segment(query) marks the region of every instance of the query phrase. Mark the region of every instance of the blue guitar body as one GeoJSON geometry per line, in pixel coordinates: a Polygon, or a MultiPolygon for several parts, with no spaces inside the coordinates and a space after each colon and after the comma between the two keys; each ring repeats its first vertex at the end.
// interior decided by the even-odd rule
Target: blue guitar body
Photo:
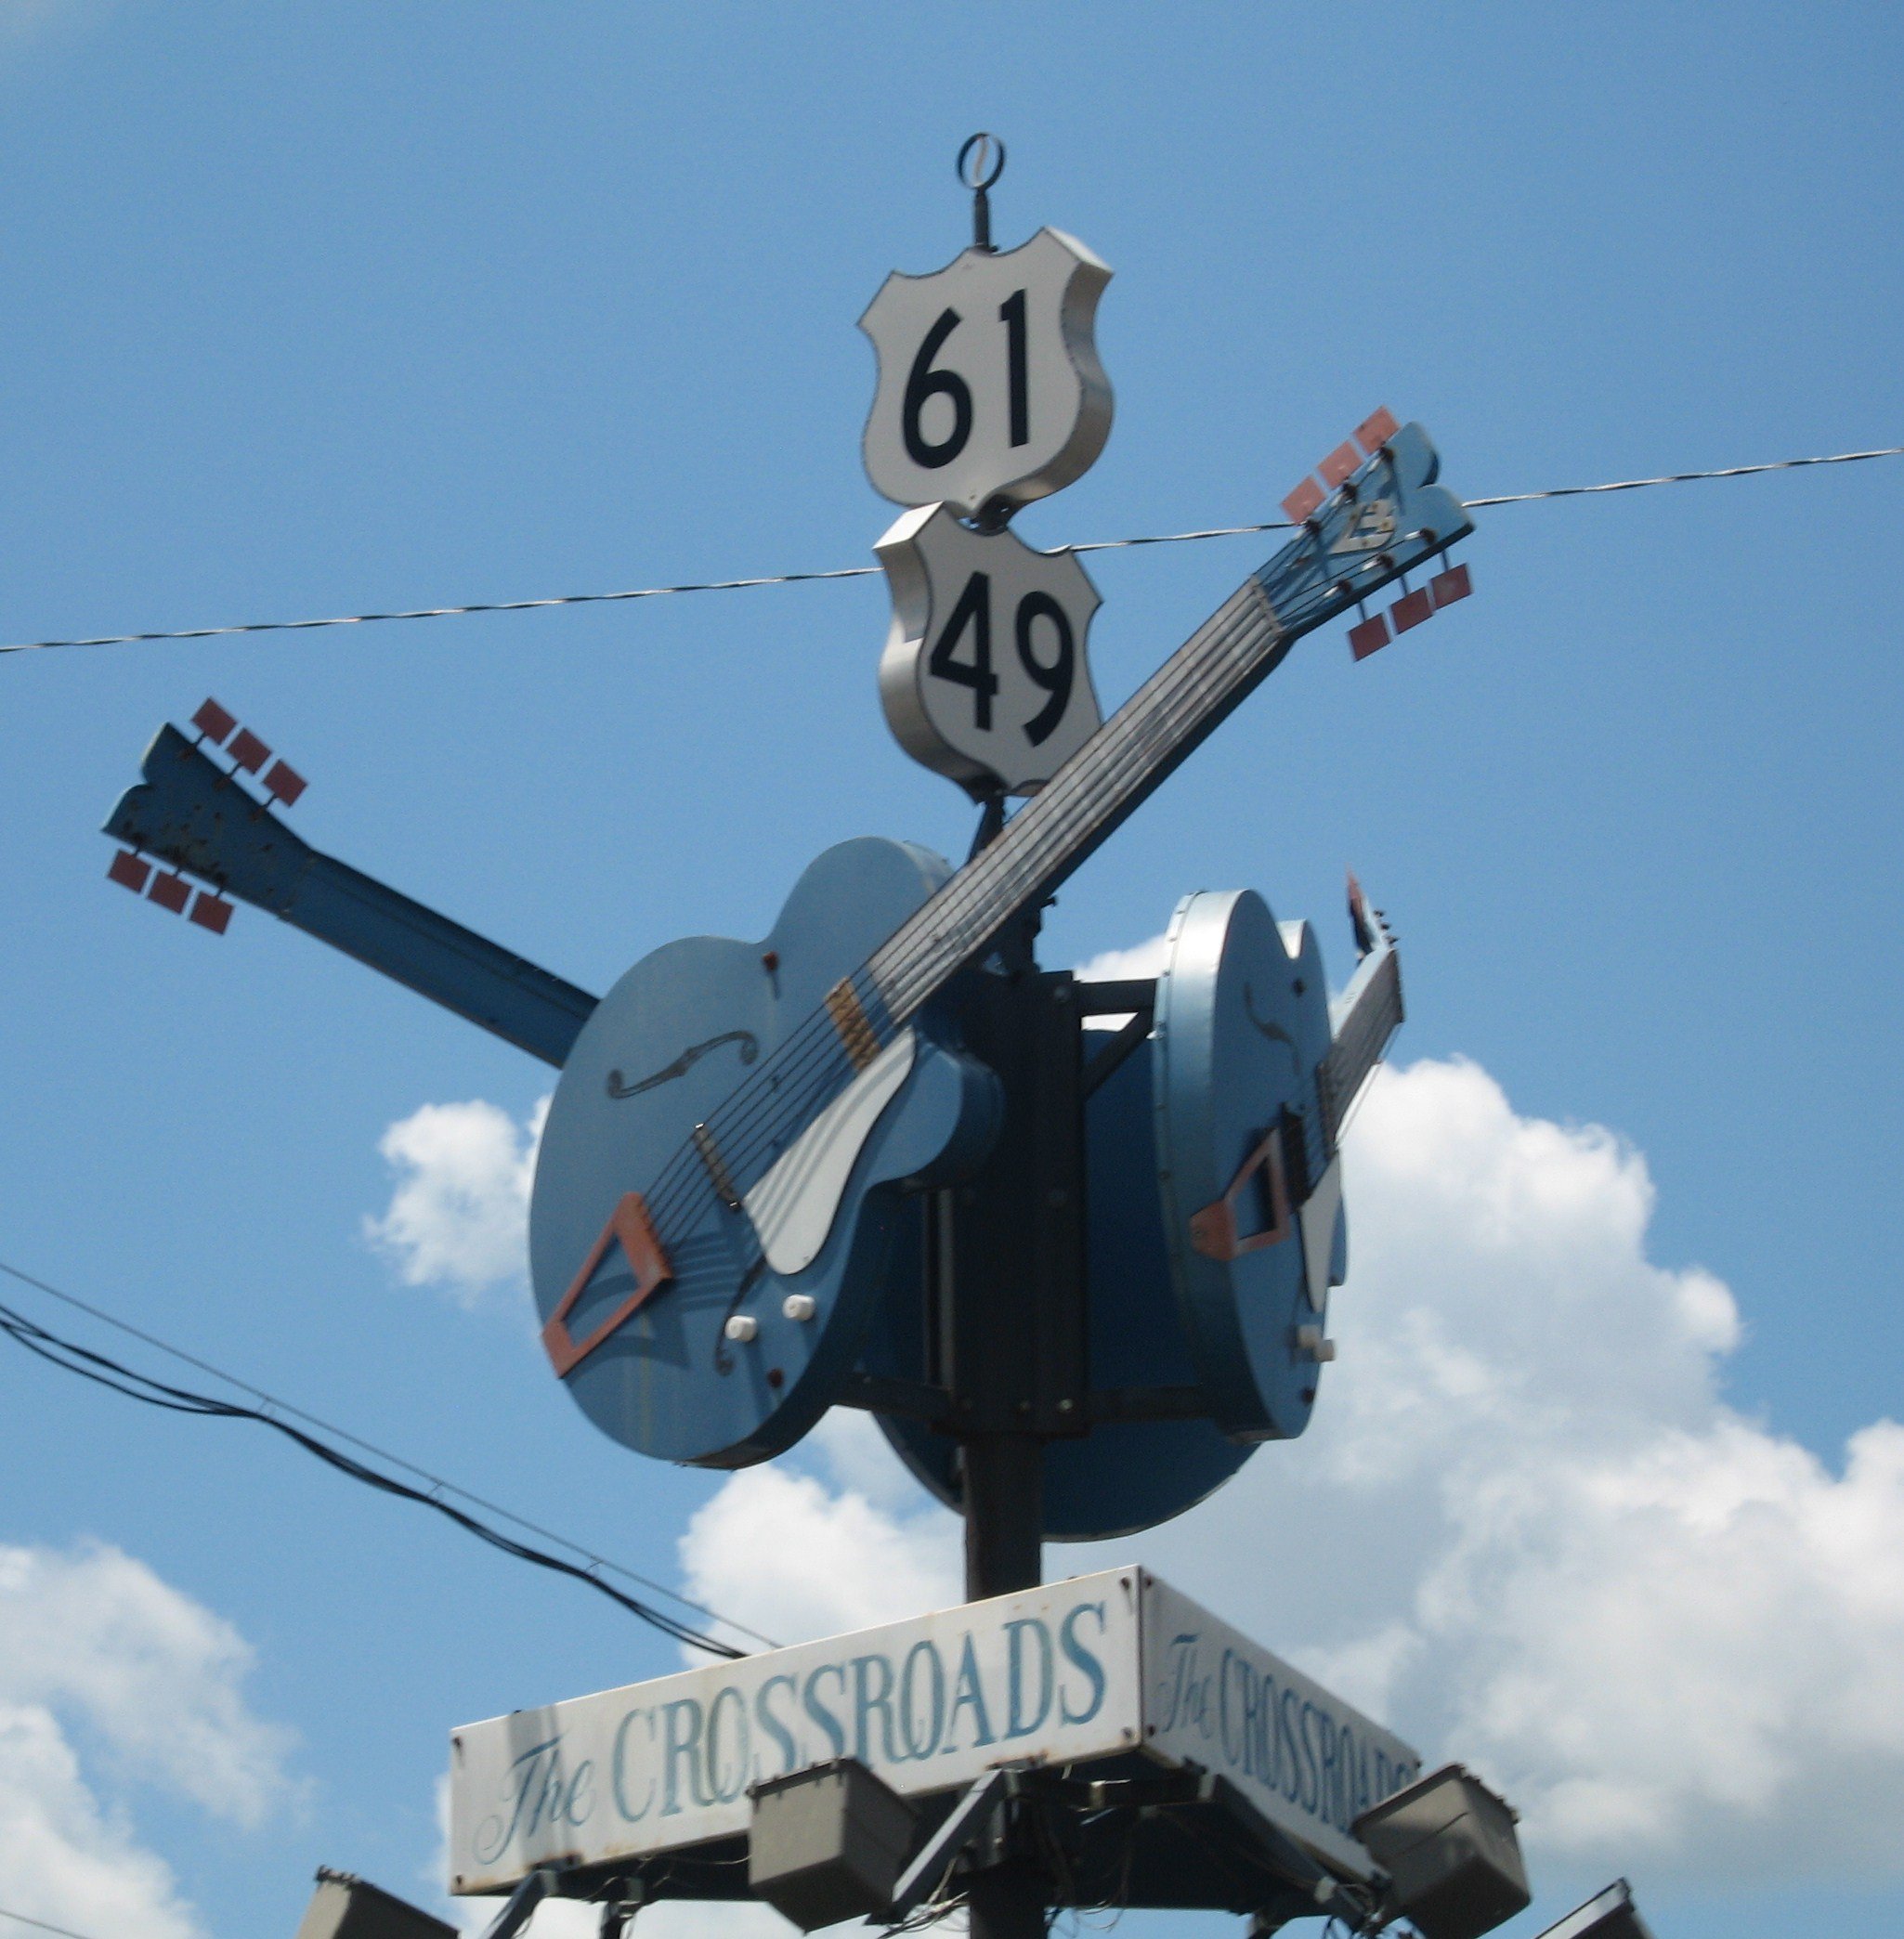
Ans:
{"type": "Polygon", "coordinates": [[[749,1216],[703,1189],[692,1228],[669,1239],[669,1280],[616,1325],[640,1282],[614,1222],[628,1191],[663,1175],[693,1132],[825,1004],[828,993],[921,904],[950,873],[942,860],[915,846],[869,837],[833,847],[807,867],[763,942],[697,936],[663,946],[634,966],[602,1000],[576,1037],[553,1098],[539,1154],[530,1214],[531,1279],[547,1341],[571,1395],[596,1426],[642,1453],[675,1462],[730,1468],[771,1457],[792,1445],[836,1399],[856,1361],[870,1311],[893,1273],[917,1278],[917,1220],[900,1188],[946,1181],[983,1157],[998,1124],[997,1080],[943,1033],[932,1008],[915,1022],[911,1068],[860,1147],[823,1244],[800,1272],[779,1274],[763,1262],[749,1216]]]}

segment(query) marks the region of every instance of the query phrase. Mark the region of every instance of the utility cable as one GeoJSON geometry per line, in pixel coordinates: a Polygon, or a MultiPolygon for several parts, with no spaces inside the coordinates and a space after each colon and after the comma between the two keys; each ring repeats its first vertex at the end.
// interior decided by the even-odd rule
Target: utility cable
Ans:
{"type": "Polygon", "coordinates": [[[59,1939],[87,1939],[87,1935],[79,1934],[67,1928],[27,1916],[0,1906],[0,1919],[9,1919],[43,1932],[58,1935],[59,1939]]]}
{"type": "MultiPolygon", "coordinates": [[[[64,648],[154,643],[523,611],[871,577],[884,570],[877,566],[805,571],[615,591],[292,620],[277,620],[71,639],[51,639],[0,645],[0,656],[64,648]]],[[[1670,485],[1740,477],[1815,466],[1841,464],[1904,455],[1900,446],[1474,499],[1464,501],[1468,510],[1618,492],[1670,485]]],[[[1078,553],[1198,541],[1295,528],[1289,520],[1274,520],[1227,527],[1083,542],[1064,549],[1078,553]]]]}
{"type": "Polygon", "coordinates": [[[39,1357],[124,1396],[160,1409],[208,1417],[252,1420],[272,1428],[333,1467],[370,1487],[426,1506],[512,1556],[585,1582],[676,1641],[732,1659],[748,1654],[615,1587],[603,1577],[609,1571],[771,1648],[779,1646],[761,1633],[634,1572],[266,1392],[2,1260],[0,1271],[253,1397],[261,1406],[241,1405],[166,1384],[46,1330],[15,1308],[0,1302],[0,1331],[39,1357]],[[445,1499],[451,1495],[585,1558],[585,1564],[571,1561],[519,1541],[445,1499]],[[371,1467],[320,1437],[329,1435],[429,1484],[421,1488],[371,1467]]]}

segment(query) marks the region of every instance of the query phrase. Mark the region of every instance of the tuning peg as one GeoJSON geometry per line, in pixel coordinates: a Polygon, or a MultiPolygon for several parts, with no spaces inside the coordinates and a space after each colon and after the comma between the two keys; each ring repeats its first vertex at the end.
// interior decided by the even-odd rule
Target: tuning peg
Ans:
{"type": "Polygon", "coordinates": [[[236,718],[213,698],[207,697],[191,719],[191,725],[196,728],[203,738],[209,739],[215,745],[222,745],[237,726],[236,718]]]}
{"type": "Polygon", "coordinates": [[[136,893],[143,893],[151,873],[151,865],[132,850],[119,850],[113,856],[108,870],[108,878],[136,893]]]}
{"type": "Polygon", "coordinates": [[[1345,441],[1321,461],[1318,469],[1331,489],[1338,488],[1348,481],[1363,461],[1354,442],[1345,441]]]}
{"type": "Polygon", "coordinates": [[[1357,441],[1367,454],[1373,458],[1401,429],[1398,423],[1387,407],[1380,407],[1358,426],[1354,435],[1357,441]]]}
{"type": "Polygon", "coordinates": [[[1431,618],[1435,609],[1428,589],[1418,588],[1403,594],[1389,609],[1389,618],[1394,632],[1397,636],[1431,618]]]}
{"type": "Polygon", "coordinates": [[[1306,476],[1297,488],[1281,501],[1281,508],[1293,525],[1304,525],[1324,501],[1325,493],[1313,477],[1306,476]]]}
{"type": "Polygon", "coordinates": [[[215,934],[223,935],[228,927],[235,907],[233,904],[213,891],[202,890],[198,892],[190,910],[189,919],[215,934]]]}
{"type": "Polygon", "coordinates": [[[237,769],[257,773],[270,757],[271,749],[254,733],[247,728],[241,730],[230,742],[226,750],[231,757],[237,769]]]}
{"type": "Polygon", "coordinates": [[[147,891],[148,898],[171,913],[183,914],[193,891],[181,874],[175,872],[171,874],[158,874],[153,877],[147,891]]]}
{"type": "Polygon", "coordinates": [[[1468,565],[1464,563],[1447,568],[1431,579],[1429,589],[1437,611],[1470,594],[1472,589],[1468,565]]]}
{"type": "Polygon", "coordinates": [[[1377,613],[1350,629],[1348,636],[1354,659],[1360,661],[1387,644],[1390,639],[1387,619],[1377,613]]]}
{"type": "Polygon", "coordinates": [[[287,808],[293,805],[306,788],[307,782],[280,757],[263,776],[262,784],[266,791],[279,800],[287,808]]]}

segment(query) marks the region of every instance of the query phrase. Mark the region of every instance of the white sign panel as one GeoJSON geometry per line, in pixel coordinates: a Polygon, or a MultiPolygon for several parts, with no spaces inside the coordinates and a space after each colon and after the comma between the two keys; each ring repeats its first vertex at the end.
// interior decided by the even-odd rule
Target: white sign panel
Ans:
{"type": "Polygon", "coordinates": [[[1343,1874],[1366,1877],[1371,1861],[1345,1830],[1354,1815],[1416,1776],[1421,1761],[1406,1745],[1153,1578],[1128,1568],[467,1725],[452,1735],[450,1890],[459,1893],[507,1891],[538,1864],[630,1860],[747,1831],[751,1784],[843,1756],[856,1757],[904,1795],[961,1788],[991,1767],[1030,1760],[1077,1765],[1141,1751],[1167,1765],[1192,1763],[1231,1776],[1269,1817],[1343,1874]]]}
{"type": "Polygon", "coordinates": [[[880,670],[880,692],[888,722],[900,743],[918,760],[982,795],[997,791],[1032,794],[1099,729],[1102,718],[1087,663],[1087,632],[1100,596],[1073,553],[1037,552],[1009,531],[983,534],[959,522],[945,505],[932,505],[903,514],[875,546],[893,594],[893,621],[880,670]]]}
{"type": "Polygon", "coordinates": [[[1004,254],[968,249],[945,269],[921,278],[893,272],[859,321],[878,352],[880,382],[862,441],[867,470],[876,490],[904,505],[946,502],[971,516],[997,499],[1012,507],[1050,494],[1083,475],[1103,449],[1112,419],[1112,394],[1091,339],[1096,306],[1112,271],[1082,243],[1045,228],[1021,247],[1004,254]]]}
{"type": "Polygon", "coordinates": [[[1347,1829],[1357,1815],[1421,1775],[1419,1753],[1296,1670],[1151,1576],[1146,1576],[1142,1622],[1145,1748],[1172,1765],[1192,1763],[1231,1777],[1271,1821],[1339,1872],[1366,1877],[1371,1860],[1347,1829]]]}
{"type": "Polygon", "coordinates": [[[859,1759],[902,1794],[961,1787],[996,1764],[1037,1756],[1068,1763],[1128,1751],[1140,1738],[1138,1571],[1127,1568],[1029,1591],[848,1636],[782,1649],[464,1727],[452,1736],[450,1891],[461,1893],[508,1889],[540,1862],[612,1860],[671,1850],[748,1829],[750,1784],[845,1755],[859,1759]]]}

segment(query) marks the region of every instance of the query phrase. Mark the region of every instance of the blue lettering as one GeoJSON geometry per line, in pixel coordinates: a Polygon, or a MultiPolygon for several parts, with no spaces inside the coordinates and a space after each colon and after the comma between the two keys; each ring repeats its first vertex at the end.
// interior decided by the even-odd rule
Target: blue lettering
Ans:
{"type": "Polygon", "coordinates": [[[593,1806],[592,1783],[594,1766],[592,1761],[584,1761],[577,1768],[569,1783],[567,1802],[564,1815],[571,1826],[580,1827],[591,1814],[593,1806]]]}
{"type": "Polygon", "coordinates": [[[699,1755],[704,1722],[700,1704],[692,1697],[672,1700],[663,1707],[663,1778],[664,1799],[661,1815],[676,1815],[684,1808],[677,1786],[677,1775],[684,1759],[687,1768],[690,1802],[705,1805],[713,1802],[702,1790],[699,1755]],[[686,1727],[685,1736],[676,1726],[685,1722],[686,1727]]]}
{"type": "Polygon", "coordinates": [[[654,1802],[657,1782],[650,1773],[646,1793],[639,1809],[630,1808],[625,1783],[627,1772],[627,1737],[630,1727],[638,1717],[646,1720],[650,1749],[656,1740],[656,1724],[652,1709],[642,1705],[627,1711],[618,1724],[613,1743],[611,1783],[618,1811],[625,1822],[637,1822],[646,1815],[654,1802]]]}
{"type": "Polygon", "coordinates": [[[1075,1606],[1065,1618],[1060,1629],[1060,1644],[1067,1659],[1086,1675],[1089,1683],[1089,1698],[1081,1709],[1074,1711],[1067,1697],[1061,1697],[1061,1718],[1065,1724],[1080,1724],[1090,1721],[1102,1708],[1108,1682],[1100,1659],[1078,1636],[1076,1629],[1081,1616],[1095,1615],[1101,1636],[1107,1626],[1104,1602],[1075,1606]]]}
{"type": "Polygon", "coordinates": [[[945,1723],[945,1678],[942,1660],[934,1644],[929,1638],[914,1644],[904,1661],[900,1681],[900,1730],[907,1758],[921,1759],[931,1755],[937,1747],[945,1723]],[[922,1661],[930,1672],[930,1730],[919,1729],[919,1704],[915,1672],[922,1661]]]}
{"type": "Polygon", "coordinates": [[[1043,1724],[1052,1705],[1055,1680],[1052,1638],[1043,1620],[1033,1617],[1008,1620],[1004,1625],[1008,1640],[1008,1738],[1030,1735],[1043,1724]],[[1036,1713],[1027,1714],[1024,1703],[1024,1665],[1023,1638],[1029,1632],[1037,1637],[1038,1694],[1036,1713]]]}
{"type": "Polygon", "coordinates": [[[705,1738],[705,1756],[708,1788],[716,1802],[729,1802],[739,1797],[749,1782],[750,1755],[748,1714],[745,1698],[736,1686],[726,1685],[711,1699],[707,1714],[705,1738]],[[721,1731],[724,1707],[731,1702],[735,1719],[732,1733],[735,1739],[731,1784],[722,1783],[721,1731]]]}
{"type": "Polygon", "coordinates": [[[843,1696],[845,1680],[843,1672],[838,1664],[823,1664],[815,1669],[807,1677],[803,1697],[804,1707],[808,1715],[825,1732],[834,1757],[846,1755],[846,1737],[840,1720],[820,1702],[816,1687],[821,1676],[829,1675],[839,1680],[843,1696]]]}
{"type": "Polygon", "coordinates": [[[957,1747],[958,1723],[960,1711],[969,1707],[972,1711],[974,1725],[973,1748],[989,1745],[996,1740],[990,1726],[977,1666],[972,1635],[968,1632],[964,1637],[943,1754],[950,1754],[957,1747]]]}
{"type": "Polygon", "coordinates": [[[1320,1776],[1318,1768],[1318,1752],[1312,1727],[1319,1714],[1313,1702],[1304,1702],[1301,1711],[1299,1736],[1304,1756],[1304,1778],[1301,1802],[1304,1808],[1313,1813],[1317,1811],[1320,1802],[1320,1776]]]}
{"type": "Polygon", "coordinates": [[[1319,1789],[1319,1814],[1325,1823],[1339,1824],[1345,1822],[1340,1810],[1342,1773],[1339,1758],[1339,1740],[1333,1720],[1325,1713],[1318,1711],[1322,1760],[1322,1777],[1319,1789]]]}
{"type": "Polygon", "coordinates": [[[532,1837],[546,1811],[551,1817],[560,1814],[562,1779],[559,1773],[559,1734],[524,1751],[514,1761],[504,1780],[503,1802],[508,1808],[507,1817],[498,1814],[480,1824],[472,1841],[473,1854],[484,1864],[498,1856],[515,1837],[532,1837]]]}
{"type": "Polygon", "coordinates": [[[890,1660],[878,1653],[853,1658],[855,1757],[869,1766],[879,1753],[888,1763],[902,1761],[904,1753],[894,1748],[892,1706],[893,1673],[890,1660]],[[881,1753],[873,1752],[868,1743],[868,1721],[875,1711],[880,1715],[881,1753]],[[872,1687],[874,1670],[879,1672],[877,1688],[872,1687]]]}
{"type": "Polygon", "coordinates": [[[1297,1801],[1300,1789],[1294,1714],[1298,1699],[1295,1691],[1285,1687],[1282,1693],[1276,1713],[1277,1769],[1286,1771],[1280,1787],[1285,1798],[1292,1802],[1297,1801]],[[1286,1748],[1286,1762],[1284,1754],[1286,1748]]]}
{"type": "Polygon", "coordinates": [[[778,1747],[781,1753],[781,1769],[776,1773],[758,1772],[757,1776],[763,1777],[786,1774],[795,1769],[799,1754],[795,1739],[786,1724],[773,1714],[769,1702],[770,1693],[779,1685],[791,1690],[796,1687],[794,1678],[784,1674],[777,1674],[767,1679],[761,1687],[756,1697],[756,1714],[759,1723],[778,1747]]]}

